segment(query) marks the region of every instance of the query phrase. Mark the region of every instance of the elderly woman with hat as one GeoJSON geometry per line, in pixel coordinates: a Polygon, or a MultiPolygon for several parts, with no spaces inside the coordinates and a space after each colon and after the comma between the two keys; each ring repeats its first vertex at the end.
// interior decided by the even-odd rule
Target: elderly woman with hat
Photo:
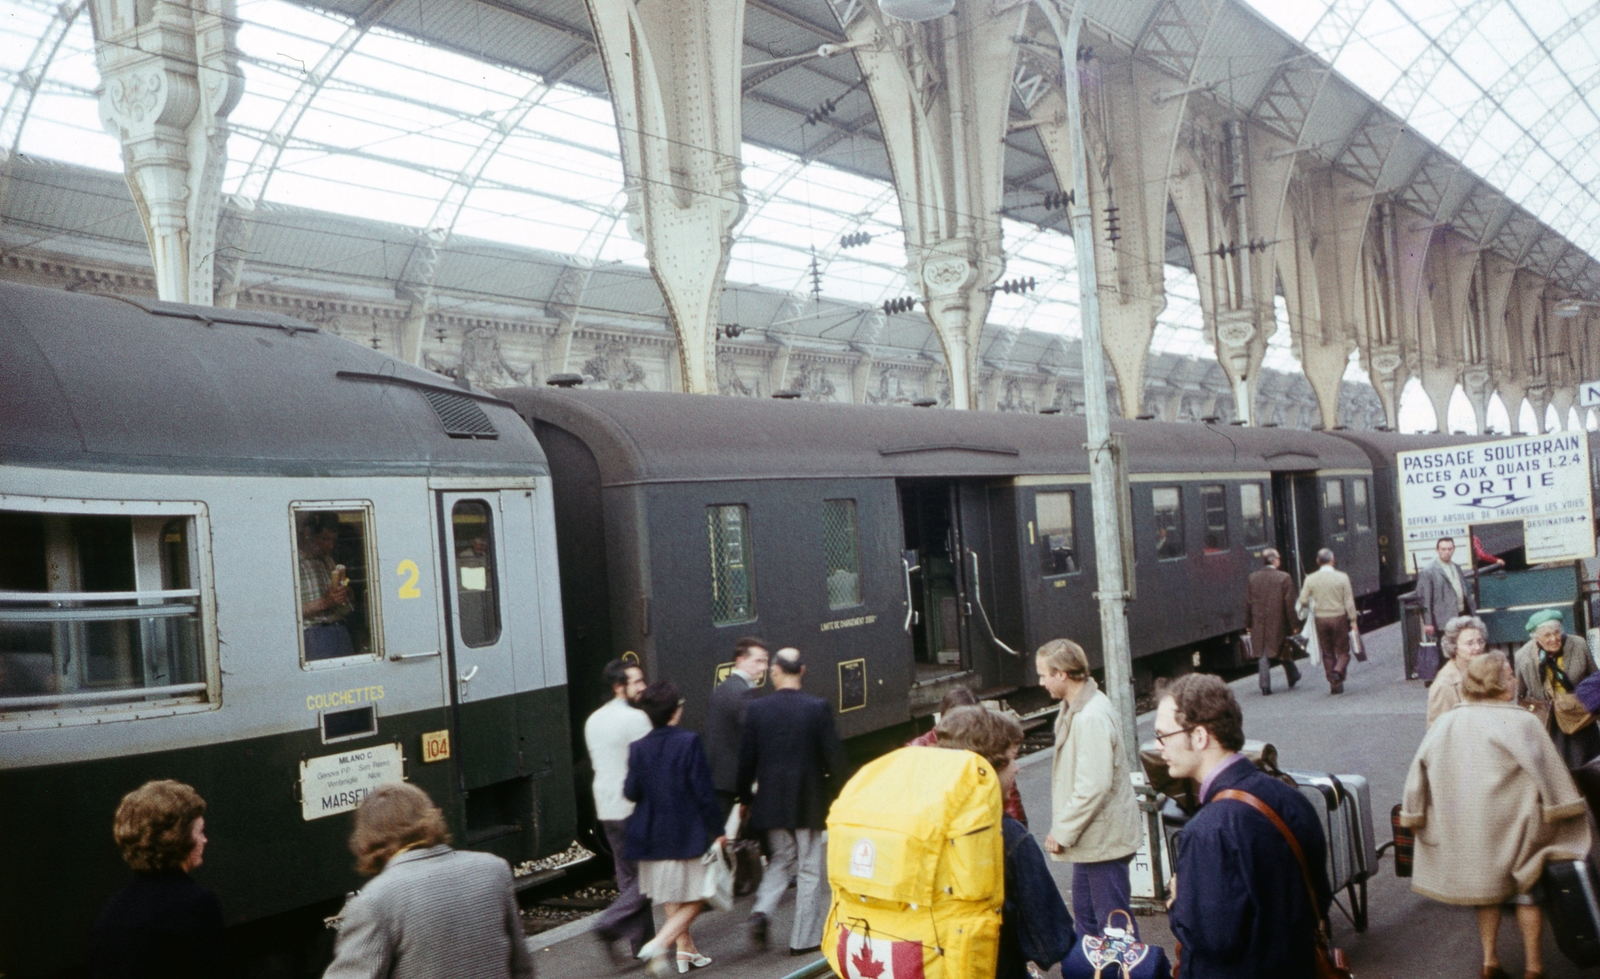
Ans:
{"type": "Polygon", "coordinates": [[[1565,633],[1560,610],[1553,608],[1533,613],[1525,626],[1532,639],[1514,654],[1518,698],[1549,705],[1547,727],[1558,751],[1569,768],[1576,768],[1600,754],[1600,731],[1585,714],[1575,696],[1579,683],[1595,671],[1588,645],[1581,637],[1565,633]]]}
{"type": "Polygon", "coordinates": [[[1408,774],[1400,817],[1401,824],[1417,830],[1413,891],[1444,904],[1476,907],[1483,956],[1482,979],[1507,979],[1496,950],[1503,903],[1511,902],[1523,938],[1525,979],[1542,977],[1540,946],[1541,918],[1536,887],[1547,860],[1580,860],[1590,852],[1591,840],[1586,808],[1560,756],[1541,734],[1538,720],[1512,703],[1516,685],[1510,665],[1499,651],[1473,657],[1462,670],[1463,703],[1446,713],[1429,729],[1417,751],[1408,774]]]}

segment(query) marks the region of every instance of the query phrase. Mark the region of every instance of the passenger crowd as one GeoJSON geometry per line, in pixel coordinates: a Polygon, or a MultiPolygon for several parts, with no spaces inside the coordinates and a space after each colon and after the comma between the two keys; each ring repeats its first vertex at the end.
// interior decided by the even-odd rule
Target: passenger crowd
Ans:
{"type": "MultiPolygon", "coordinates": [[[[935,727],[908,746],[973,752],[998,776],[1004,858],[997,979],[1021,979],[1061,964],[1063,977],[1089,976],[1093,956],[1116,950],[1133,977],[1172,975],[1202,979],[1340,975],[1340,958],[1327,947],[1331,896],[1323,818],[1291,780],[1245,755],[1243,711],[1231,688],[1215,675],[1190,673],[1159,689],[1154,747],[1170,778],[1190,780],[1196,807],[1176,838],[1167,907],[1174,949],[1139,944],[1129,869],[1150,825],[1128,765],[1137,756],[1078,643],[1059,638],[1038,649],[1034,664],[1042,688],[1060,704],[1053,726],[1050,808],[1041,848],[1015,785],[1024,731],[1016,719],[960,687],[946,695],[935,727]],[[1070,911],[1048,867],[1051,861],[1072,864],[1070,911]]],[[[808,665],[802,651],[750,637],[737,641],[731,672],[714,689],[701,734],[682,728],[684,698],[671,680],[650,681],[637,662],[614,660],[602,672],[613,697],[584,723],[596,816],[612,856],[618,897],[592,921],[595,935],[619,968],[642,959],[653,975],[683,974],[713,965],[692,934],[705,909],[731,910],[735,887],[755,889],[744,933],[754,948],[768,945],[774,914],[792,888],[795,902],[785,944],[792,956],[819,950],[834,897],[828,881],[828,808],[852,773],[827,701],[803,692],[808,665]]],[[[1413,889],[1432,900],[1476,908],[1486,979],[1506,978],[1496,949],[1503,905],[1511,905],[1523,939],[1526,979],[1540,978],[1541,884],[1552,864],[1586,859],[1591,845],[1590,814],[1570,772],[1600,757],[1600,681],[1583,638],[1566,633],[1560,610],[1536,612],[1526,623],[1530,639],[1511,658],[1494,649],[1451,560],[1452,541],[1438,544],[1439,564],[1418,579],[1427,639],[1436,642],[1442,660],[1428,685],[1426,733],[1413,759],[1396,821],[1416,834],[1413,889]]],[[[440,811],[419,787],[393,783],[374,790],[356,811],[350,848],[369,883],[345,906],[327,978],[532,976],[509,865],[498,857],[454,849],[440,811]]],[[[126,795],[114,816],[113,834],[135,879],[107,905],[95,929],[91,954],[98,977],[226,975],[220,902],[188,876],[204,858],[206,804],[191,786],[156,780],[126,795]]],[[[1298,593],[1271,550],[1249,584],[1246,619],[1265,696],[1274,662],[1297,684],[1295,635],[1317,646],[1331,693],[1341,693],[1351,653],[1360,649],[1350,584],[1326,550],[1298,593]]]]}

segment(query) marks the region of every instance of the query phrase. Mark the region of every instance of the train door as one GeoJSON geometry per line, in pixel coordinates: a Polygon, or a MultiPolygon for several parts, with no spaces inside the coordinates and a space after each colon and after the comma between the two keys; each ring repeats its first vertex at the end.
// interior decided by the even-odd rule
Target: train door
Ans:
{"type": "Polygon", "coordinates": [[[512,858],[534,834],[517,843],[532,808],[528,765],[522,749],[517,692],[543,686],[543,665],[539,652],[538,603],[530,561],[534,543],[531,501],[522,490],[438,492],[442,568],[453,725],[453,756],[466,797],[467,843],[512,858]]]}
{"type": "Polygon", "coordinates": [[[1272,474],[1273,519],[1277,548],[1282,556],[1282,569],[1294,576],[1297,585],[1310,573],[1316,570],[1316,553],[1322,546],[1321,513],[1316,474],[1312,472],[1276,472],[1272,474]]]}
{"type": "Polygon", "coordinates": [[[911,601],[911,629],[915,670],[914,684],[923,684],[968,668],[969,660],[964,607],[965,593],[957,485],[947,481],[903,482],[899,488],[903,527],[907,586],[911,601]]]}

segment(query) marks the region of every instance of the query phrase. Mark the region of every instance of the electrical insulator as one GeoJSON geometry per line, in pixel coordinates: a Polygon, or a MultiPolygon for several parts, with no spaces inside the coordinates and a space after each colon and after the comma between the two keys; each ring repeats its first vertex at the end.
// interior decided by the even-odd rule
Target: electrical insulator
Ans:
{"type": "Polygon", "coordinates": [[[999,291],[1009,294],[1021,294],[1034,290],[1036,286],[1036,278],[1031,277],[1019,278],[1005,282],[998,287],[999,291]]]}
{"type": "Polygon", "coordinates": [[[866,245],[872,240],[872,234],[865,232],[859,232],[845,235],[840,240],[840,246],[843,250],[866,245]]]}
{"type": "Polygon", "coordinates": [[[1120,229],[1119,208],[1114,205],[1105,209],[1107,225],[1108,240],[1114,244],[1120,240],[1120,229]]]}
{"type": "Polygon", "coordinates": [[[913,309],[917,301],[914,297],[902,297],[885,301],[882,308],[885,315],[891,315],[908,312],[913,309]]]}
{"type": "Polygon", "coordinates": [[[1069,190],[1064,192],[1056,191],[1048,192],[1043,196],[1042,205],[1046,210],[1054,211],[1063,209],[1075,203],[1075,191],[1069,190]]]}

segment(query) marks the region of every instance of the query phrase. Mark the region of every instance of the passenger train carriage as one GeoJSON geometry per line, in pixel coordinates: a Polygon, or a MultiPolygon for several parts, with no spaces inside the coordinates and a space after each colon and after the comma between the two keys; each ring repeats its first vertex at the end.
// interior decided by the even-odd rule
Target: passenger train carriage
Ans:
{"type": "MultiPolygon", "coordinates": [[[[1079,418],[549,388],[501,392],[528,419],[552,463],[569,661],[594,663],[621,652],[636,654],[654,675],[671,674],[686,688],[688,723],[701,716],[715,680],[727,670],[735,639],[749,632],[802,647],[812,662],[807,688],[834,701],[842,735],[859,735],[930,711],[952,685],[993,691],[1033,684],[1032,651],[1053,636],[1076,636],[1099,665],[1100,649],[1085,427],[1079,418]]],[[[1129,630],[1135,652],[1226,660],[1243,625],[1243,586],[1271,543],[1308,571],[1320,546],[1333,549],[1361,594],[1378,588],[1371,464],[1355,444],[1319,433],[1115,421],[1127,447],[1136,535],[1137,593],[1129,630]]],[[[574,671],[574,698],[606,695],[574,671]]]]}
{"type": "MultiPolygon", "coordinates": [[[[208,800],[211,843],[197,878],[220,895],[230,924],[331,903],[360,884],[345,846],[352,810],[372,784],[402,776],[425,788],[444,809],[458,843],[519,862],[563,852],[586,825],[590,799],[580,724],[608,695],[597,675],[607,659],[629,656],[684,688],[693,727],[743,634],[801,647],[811,663],[807,688],[831,700],[844,736],[886,732],[930,711],[953,685],[999,694],[1034,685],[1031,650],[1054,636],[1074,636],[1101,659],[1085,428],[1080,418],[550,388],[484,394],[282,316],[0,285],[0,861],[13,885],[0,892],[0,974],[41,975],[78,963],[98,909],[127,878],[108,829],[119,796],[151,777],[190,781],[208,800]]],[[[1329,546],[1368,606],[1387,605],[1409,577],[1394,558],[1393,453],[1433,438],[1115,421],[1129,459],[1136,596],[1129,615],[1137,676],[1238,661],[1245,581],[1270,545],[1300,577],[1329,546]]]]}
{"type": "Polygon", "coordinates": [[[208,800],[211,843],[198,879],[219,893],[230,924],[264,917],[354,890],[348,812],[372,783],[404,776],[427,790],[446,812],[458,842],[518,862],[566,848],[576,832],[549,468],[527,425],[499,401],[283,317],[0,286],[0,823],[0,974],[37,975],[78,960],[95,914],[126,878],[109,826],[120,795],[153,777],[192,782],[208,800]],[[333,574],[349,581],[344,602],[318,610],[333,574]]]}

